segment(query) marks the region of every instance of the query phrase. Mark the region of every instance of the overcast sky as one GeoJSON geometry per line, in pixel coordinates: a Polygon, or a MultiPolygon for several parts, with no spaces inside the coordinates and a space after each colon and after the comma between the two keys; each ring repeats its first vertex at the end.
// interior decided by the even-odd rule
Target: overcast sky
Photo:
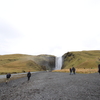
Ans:
{"type": "Polygon", "coordinates": [[[100,0],[0,0],[0,55],[11,54],[19,53],[22,54],[29,54],[34,55],[45,54],[49,54],[57,56],[62,56],[64,53],[72,51],[93,50],[100,50],[100,0]]]}

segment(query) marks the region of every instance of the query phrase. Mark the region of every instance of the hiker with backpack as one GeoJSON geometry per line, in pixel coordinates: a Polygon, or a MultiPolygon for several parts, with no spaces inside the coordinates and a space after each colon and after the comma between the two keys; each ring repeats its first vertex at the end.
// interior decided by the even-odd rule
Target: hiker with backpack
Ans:
{"type": "Polygon", "coordinates": [[[11,74],[9,73],[7,74],[6,75],[6,85],[8,83],[11,76],[11,74]]]}
{"type": "Polygon", "coordinates": [[[30,79],[31,75],[30,70],[27,74],[28,82],[30,79]]]}

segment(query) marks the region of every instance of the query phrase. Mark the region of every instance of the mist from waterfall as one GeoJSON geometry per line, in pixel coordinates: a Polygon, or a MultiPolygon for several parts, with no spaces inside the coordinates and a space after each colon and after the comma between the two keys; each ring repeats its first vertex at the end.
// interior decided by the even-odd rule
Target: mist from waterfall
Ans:
{"type": "Polygon", "coordinates": [[[55,62],[55,70],[60,70],[62,66],[62,56],[60,57],[56,57],[55,62]]]}

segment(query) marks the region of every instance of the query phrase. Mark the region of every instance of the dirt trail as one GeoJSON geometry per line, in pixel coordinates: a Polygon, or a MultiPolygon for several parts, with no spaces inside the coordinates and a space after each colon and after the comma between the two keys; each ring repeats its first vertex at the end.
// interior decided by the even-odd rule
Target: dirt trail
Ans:
{"type": "Polygon", "coordinates": [[[83,74],[69,75],[69,73],[65,73],[49,72],[42,72],[40,73],[36,73],[32,74],[31,80],[28,82],[26,77],[14,80],[11,80],[8,84],[2,83],[0,83],[0,100],[100,100],[100,75],[98,73],[92,74],[83,74]]]}

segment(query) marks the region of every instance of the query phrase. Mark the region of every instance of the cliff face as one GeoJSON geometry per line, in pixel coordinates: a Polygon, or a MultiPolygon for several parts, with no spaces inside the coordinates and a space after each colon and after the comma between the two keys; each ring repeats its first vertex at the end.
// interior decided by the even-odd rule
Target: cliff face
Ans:
{"type": "Polygon", "coordinates": [[[53,70],[55,67],[55,56],[51,55],[37,55],[39,56],[34,56],[33,59],[35,62],[41,66],[45,66],[47,70],[53,70]]]}
{"type": "Polygon", "coordinates": [[[71,68],[69,67],[83,68],[92,68],[90,69],[95,68],[97,68],[98,64],[100,64],[100,51],[99,50],[97,51],[82,51],[72,52],[68,52],[63,55],[63,64],[62,69],[71,68]]]}

